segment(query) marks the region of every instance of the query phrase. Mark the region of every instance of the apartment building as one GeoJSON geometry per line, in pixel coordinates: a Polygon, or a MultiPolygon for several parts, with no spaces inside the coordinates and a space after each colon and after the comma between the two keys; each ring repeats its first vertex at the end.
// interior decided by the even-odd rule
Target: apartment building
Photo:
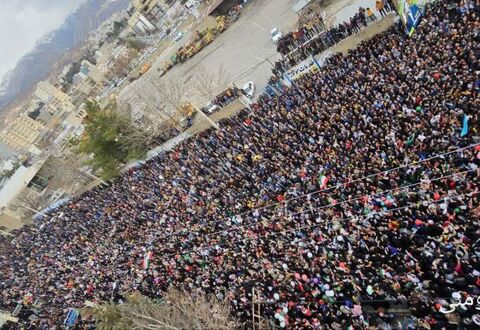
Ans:
{"type": "Polygon", "coordinates": [[[172,5],[174,4],[176,0],[132,0],[132,6],[134,10],[130,17],[128,21],[128,25],[134,32],[139,33],[147,33],[155,30],[159,27],[159,23],[161,19],[172,5]]]}
{"type": "Polygon", "coordinates": [[[72,111],[74,108],[71,98],[66,94],[56,87],[50,83],[46,81],[42,81],[38,83],[34,93],[34,96],[39,100],[48,105],[57,111],[61,111],[62,110],[68,112],[72,111]]]}
{"type": "Polygon", "coordinates": [[[20,115],[1,132],[0,133],[0,143],[5,145],[10,148],[14,150],[21,151],[37,151],[33,144],[41,132],[45,127],[43,124],[33,119],[26,115],[20,115]]]}

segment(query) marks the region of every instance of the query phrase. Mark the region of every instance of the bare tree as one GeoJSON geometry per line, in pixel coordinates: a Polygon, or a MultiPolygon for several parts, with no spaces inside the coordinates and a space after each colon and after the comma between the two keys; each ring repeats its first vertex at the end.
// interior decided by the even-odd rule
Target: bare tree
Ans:
{"type": "MultiPolygon", "coordinates": [[[[219,126],[200,109],[193,104],[193,103],[186,99],[187,94],[187,90],[184,83],[170,80],[166,83],[159,85],[157,82],[158,89],[165,104],[173,109],[175,115],[185,117],[187,113],[196,112],[214,128],[219,130],[219,126]]],[[[222,79],[219,78],[222,73],[226,76],[224,83],[229,80],[224,70],[220,68],[218,74],[215,85],[221,90],[225,85],[221,84],[222,79]]],[[[211,96],[216,92],[210,87],[211,96]]]]}
{"type": "Polygon", "coordinates": [[[116,111],[122,116],[126,118],[130,118],[133,122],[133,110],[131,104],[127,102],[122,102],[121,104],[117,104],[116,111]]]}
{"type": "Polygon", "coordinates": [[[75,179],[84,184],[85,184],[93,180],[97,180],[102,182],[103,184],[107,184],[98,177],[91,173],[92,169],[88,164],[87,166],[88,157],[78,155],[73,153],[66,155],[60,159],[60,163],[64,170],[68,172],[73,181],[75,179]]]}
{"type": "Polygon", "coordinates": [[[83,317],[92,317],[96,320],[98,329],[149,329],[153,330],[160,329],[178,330],[183,329],[234,329],[238,327],[238,323],[231,315],[230,304],[226,301],[220,301],[214,296],[208,296],[201,292],[191,294],[170,287],[161,301],[154,301],[137,293],[126,295],[126,303],[120,304],[106,303],[89,308],[83,310],[83,317]]]}
{"type": "Polygon", "coordinates": [[[129,68],[130,61],[134,58],[129,54],[127,55],[121,56],[117,58],[112,66],[112,69],[109,73],[107,78],[112,79],[126,76],[128,72],[129,68]]]}
{"type": "Polygon", "coordinates": [[[130,48],[128,51],[128,60],[130,64],[139,54],[139,51],[138,50],[134,48],[130,48]]]}
{"type": "Polygon", "coordinates": [[[33,213],[38,213],[47,206],[50,202],[50,195],[45,193],[41,194],[37,192],[30,188],[25,188],[16,198],[14,202],[14,206],[22,208],[25,210],[28,210],[28,216],[32,216],[33,213]]]}
{"type": "Polygon", "coordinates": [[[78,187],[92,180],[92,175],[87,174],[82,168],[86,167],[84,161],[74,154],[68,154],[61,157],[57,157],[51,156],[44,165],[39,173],[43,177],[48,178],[49,183],[48,185],[51,190],[61,189],[70,193],[74,192],[76,187],[78,187]]]}
{"type": "Polygon", "coordinates": [[[213,100],[216,96],[231,86],[232,79],[230,75],[224,67],[220,66],[217,71],[213,71],[209,70],[204,66],[199,66],[197,71],[192,81],[192,86],[197,96],[204,98],[209,101],[213,100]]]}
{"type": "Polygon", "coordinates": [[[175,113],[177,109],[184,105],[187,101],[187,92],[186,88],[184,84],[178,80],[170,79],[166,81],[160,81],[152,79],[150,81],[159,97],[158,102],[165,107],[175,113]]]}
{"type": "Polygon", "coordinates": [[[157,145],[164,143],[168,137],[168,132],[171,130],[172,126],[167,117],[164,116],[158,109],[154,109],[140,93],[137,93],[135,103],[137,105],[141,104],[149,115],[154,115],[152,116],[144,116],[139,117],[135,114],[132,106],[128,103],[117,104],[113,105],[116,109],[119,115],[118,118],[123,121],[124,125],[119,141],[122,149],[127,151],[134,150],[145,152],[157,145]],[[154,116],[160,116],[162,120],[156,120],[153,117],[154,116]]]}
{"type": "Polygon", "coordinates": [[[169,127],[165,126],[161,129],[161,124],[157,124],[159,125],[144,127],[140,128],[140,127],[131,126],[131,130],[123,133],[120,140],[121,144],[121,148],[128,150],[140,150],[145,152],[157,145],[160,145],[166,141],[166,136],[165,134],[169,127]]]}
{"type": "MultiPolygon", "coordinates": [[[[155,89],[155,93],[143,93],[135,87],[136,95],[137,105],[142,105],[143,110],[141,111],[151,120],[151,124],[154,128],[154,130],[160,126],[164,128],[166,122],[170,126],[178,129],[182,129],[178,119],[175,116],[177,107],[174,104],[181,104],[178,95],[178,91],[171,95],[169,94],[170,90],[164,90],[163,87],[151,80],[151,84],[155,89]],[[149,97],[145,96],[147,95],[152,95],[149,97]]],[[[172,87],[172,91],[176,90],[172,87]]]]}

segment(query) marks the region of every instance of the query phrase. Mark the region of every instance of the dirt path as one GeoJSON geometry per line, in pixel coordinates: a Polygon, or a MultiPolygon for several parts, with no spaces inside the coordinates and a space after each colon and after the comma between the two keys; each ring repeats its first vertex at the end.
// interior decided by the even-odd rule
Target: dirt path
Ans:
{"type": "Polygon", "coordinates": [[[396,15],[392,13],[381,20],[378,21],[364,29],[360,31],[360,32],[345,39],[331,48],[330,50],[335,53],[339,52],[344,53],[348,52],[348,50],[355,48],[363,41],[370,39],[374,36],[385,31],[393,25],[395,20],[396,15]]]}

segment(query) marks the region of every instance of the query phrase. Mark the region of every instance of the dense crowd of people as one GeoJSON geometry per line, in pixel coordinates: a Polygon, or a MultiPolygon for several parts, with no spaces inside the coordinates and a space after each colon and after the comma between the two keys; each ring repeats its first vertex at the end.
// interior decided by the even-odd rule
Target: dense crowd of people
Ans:
{"type": "Polygon", "coordinates": [[[316,36],[322,31],[324,30],[324,24],[322,19],[320,18],[316,24],[310,22],[300,27],[296,30],[288,33],[282,36],[277,42],[277,50],[280,54],[285,55],[293,51],[316,36]]]}
{"type": "MultiPolygon", "coordinates": [[[[83,308],[85,301],[114,301],[121,292],[137,290],[148,296],[159,297],[168,286],[204,291],[231,302],[234,315],[248,328],[252,317],[252,288],[257,289],[263,316],[281,327],[292,329],[402,328],[421,329],[478,329],[480,325],[480,304],[455,304],[480,297],[480,171],[479,110],[480,0],[438,0],[435,7],[427,11],[412,39],[405,35],[403,27],[396,25],[344,55],[333,55],[319,72],[307,74],[277,96],[260,98],[253,108],[221,123],[221,129],[205,132],[112,181],[109,187],[95,188],[49,214],[40,224],[15,231],[15,240],[0,239],[0,309],[11,311],[18,302],[37,311],[22,323],[29,329],[54,329],[63,321],[68,307],[83,308]],[[394,310],[407,310],[407,317],[395,317],[394,310]]],[[[78,325],[89,325],[84,319],[78,325]]]]}
{"type": "MultiPolygon", "coordinates": [[[[377,19],[373,9],[367,8],[359,7],[358,12],[348,20],[340,23],[327,29],[323,21],[322,17],[316,17],[301,26],[295,31],[288,33],[279,40],[277,44],[277,50],[283,57],[283,59],[275,63],[275,68],[271,71],[278,76],[282,75],[285,71],[312,55],[316,55],[322,52],[348,37],[360,31],[371,23],[377,19]]],[[[382,17],[395,10],[392,0],[376,0],[375,9],[382,17]]]]}
{"type": "Polygon", "coordinates": [[[240,95],[243,95],[243,91],[235,86],[228,88],[220,94],[216,96],[216,97],[212,102],[220,107],[224,107],[230,104],[236,100],[237,100],[240,95]]]}

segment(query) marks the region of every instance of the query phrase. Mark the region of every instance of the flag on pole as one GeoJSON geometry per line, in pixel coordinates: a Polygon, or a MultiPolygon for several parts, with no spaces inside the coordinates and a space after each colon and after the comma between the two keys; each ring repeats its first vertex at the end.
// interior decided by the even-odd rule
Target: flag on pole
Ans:
{"type": "Polygon", "coordinates": [[[329,177],[322,174],[323,175],[320,175],[319,179],[320,189],[325,189],[327,186],[329,179],[329,177]]]}
{"type": "Polygon", "coordinates": [[[79,311],[77,309],[73,308],[69,308],[68,312],[67,313],[66,319],[64,321],[65,326],[66,324],[67,329],[74,326],[77,320],[79,315],[79,311]]]}
{"type": "Polygon", "coordinates": [[[415,134],[411,134],[413,135],[410,135],[406,142],[406,145],[409,146],[413,145],[413,144],[415,140],[415,134]]]}
{"type": "Polygon", "coordinates": [[[463,137],[467,135],[469,130],[468,123],[469,118],[468,116],[464,114],[463,119],[462,129],[461,132],[460,136],[463,137]]]}
{"type": "Polygon", "coordinates": [[[312,58],[315,64],[320,71],[321,67],[319,63],[316,58],[315,58],[313,54],[312,53],[312,58]]]}
{"type": "Polygon", "coordinates": [[[144,269],[148,269],[148,268],[150,264],[150,262],[153,256],[153,252],[152,251],[148,251],[145,255],[143,263],[143,267],[144,269]]]}

